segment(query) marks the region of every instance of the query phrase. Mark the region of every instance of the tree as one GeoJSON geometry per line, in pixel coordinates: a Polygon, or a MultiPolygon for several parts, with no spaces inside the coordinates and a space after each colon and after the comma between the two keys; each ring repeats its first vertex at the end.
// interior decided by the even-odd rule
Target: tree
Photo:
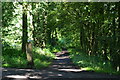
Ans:
{"type": "Polygon", "coordinates": [[[25,52],[27,59],[28,63],[27,64],[29,68],[33,68],[34,65],[32,53],[32,43],[30,42],[28,42],[28,33],[27,29],[28,31],[27,27],[28,29],[27,16],[27,10],[28,4],[26,3],[22,3],[23,8],[23,12],[22,21],[23,22],[22,29],[22,34],[23,32],[22,39],[22,50],[24,54],[25,52]]]}
{"type": "Polygon", "coordinates": [[[22,21],[23,24],[22,29],[22,34],[23,32],[22,37],[22,49],[23,53],[26,53],[26,46],[28,39],[28,37],[27,26],[28,28],[27,23],[27,5],[28,4],[24,3],[21,5],[23,6],[23,10],[22,21]]]}

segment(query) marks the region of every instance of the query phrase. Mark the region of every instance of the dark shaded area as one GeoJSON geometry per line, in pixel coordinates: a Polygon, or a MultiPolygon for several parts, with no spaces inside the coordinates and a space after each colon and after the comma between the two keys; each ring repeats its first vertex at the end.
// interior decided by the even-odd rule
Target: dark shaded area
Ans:
{"type": "MultiPolygon", "coordinates": [[[[43,79],[46,80],[120,80],[116,78],[50,78],[48,79],[43,79]]],[[[3,78],[6,80],[44,80],[42,79],[33,79],[29,78],[23,79],[18,79],[10,78],[12,79],[3,78]]]]}

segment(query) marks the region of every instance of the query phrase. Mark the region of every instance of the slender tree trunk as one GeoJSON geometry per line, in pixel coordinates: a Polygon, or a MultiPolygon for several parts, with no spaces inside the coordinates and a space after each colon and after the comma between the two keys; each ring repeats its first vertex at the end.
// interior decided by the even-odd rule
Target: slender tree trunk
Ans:
{"type": "Polygon", "coordinates": [[[22,50],[25,54],[26,52],[26,57],[28,62],[27,66],[30,68],[34,67],[33,66],[33,62],[32,51],[32,44],[27,42],[28,38],[28,34],[27,29],[28,25],[27,24],[27,10],[26,12],[27,8],[27,4],[24,4],[23,2],[23,18],[22,16],[23,23],[22,30],[23,30],[22,34],[23,32],[22,39],[22,50]]]}
{"type": "MultiPolygon", "coordinates": [[[[118,27],[115,26],[117,25],[113,25],[113,32],[114,36],[113,34],[114,41],[114,45],[113,52],[114,52],[113,59],[113,65],[116,70],[116,71],[120,71],[120,61],[119,63],[120,59],[120,45],[119,47],[120,43],[120,2],[119,2],[115,4],[115,11],[118,10],[118,27]],[[117,35],[118,35],[118,36],[117,37],[117,35]]],[[[115,24],[115,17],[113,23],[115,24]]],[[[115,15],[116,15],[116,14],[115,13],[115,15]]]]}
{"type": "Polygon", "coordinates": [[[81,26],[80,29],[80,40],[81,48],[83,51],[83,26],[81,26]]]}
{"type": "Polygon", "coordinates": [[[118,57],[119,61],[118,59],[119,66],[117,71],[120,71],[120,61],[119,63],[120,59],[120,1],[118,4],[118,18],[119,16],[118,21],[119,21],[118,28],[118,36],[119,34],[118,39],[118,55],[119,53],[118,57]]]}
{"type": "Polygon", "coordinates": [[[32,36],[34,43],[34,47],[36,45],[35,34],[35,20],[34,22],[35,18],[33,14],[32,16],[33,18],[32,22],[33,28],[32,34],[34,35],[32,36]]]}
{"type": "Polygon", "coordinates": [[[91,45],[92,49],[91,52],[94,56],[95,46],[94,48],[95,44],[95,26],[94,25],[96,24],[93,24],[92,27],[92,39],[91,43],[92,47],[91,45]]]}
{"type": "Polygon", "coordinates": [[[22,21],[23,19],[22,24],[23,22],[22,31],[22,52],[25,53],[26,53],[26,46],[28,37],[27,33],[28,35],[27,30],[27,14],[25,10],[26,9],[23,3],[23,14],[22,21]]]}
{"type": "MultiPolygon", "coordinates": [[[[107,53],[107,39],[106,41],[107,37],[105,26],[104,26],[102,30],[103,30],[102,33],[102,37],[103,37],[102,41],[103,43],[103,47],[102,51],[104,59],[107,60],[108,60],[107,53]]],[[[103,22],[102,20],[103,24],[105,24],[104,21],[105,19],[104,16],[105,18],[104,14],[105,16],[104,10],[105,12],[104,7],[104,3],[103,3],[101,12],[103,15],[103,20],[102,18],[103,22]]],[[[110,6],[108,3],[108,9],[107,7],[108,11],[109,13],[110,6]]],[[[108,25],[108,27],[109,27],[109,26],[108,25]]]]}
{"type": "MultiPolygon", "coordinates": [[[[35,36],[35,14],[32,14],[32,21],[33,31],[32,32],[33,36],[32,36],[34,43],[34,47],[36,45],[35,36]]],[[[33,2],[32,4],[32,11],[33,11],[35,7],[33,2]]]]}

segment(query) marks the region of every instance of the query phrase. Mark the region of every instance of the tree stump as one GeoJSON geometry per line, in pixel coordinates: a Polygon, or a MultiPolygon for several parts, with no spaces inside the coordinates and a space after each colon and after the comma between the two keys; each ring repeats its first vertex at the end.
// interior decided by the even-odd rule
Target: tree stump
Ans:
{"type": "Polygon", "coordinates": [[[27,41],[26,48],[26,52],[27,58],[28,64],[27,62],[28,68],[33,68],[34,65],[32,52],[32,43],[28,42],[27,41]]]}

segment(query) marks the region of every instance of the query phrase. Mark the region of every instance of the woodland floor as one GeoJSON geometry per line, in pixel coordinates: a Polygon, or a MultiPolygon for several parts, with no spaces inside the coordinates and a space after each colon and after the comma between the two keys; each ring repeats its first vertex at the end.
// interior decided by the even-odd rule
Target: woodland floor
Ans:
{"type": "Polygon", "coordinates": [[[49,68],[39,70],[37,69],[24,69],[8,68],[2,68],[2,80],[92,80],[90,79],[95,80],[120,80],[120,76],[116,75],[112,75],[103,73],[99,73],[92,71],[86,71],[82,70],[74,65],[71,61],[68,54],[67,53],[69,52],[65,51],[60,52],[56,53],[56,58],[53,62],[49,67],[49,68]]]}

